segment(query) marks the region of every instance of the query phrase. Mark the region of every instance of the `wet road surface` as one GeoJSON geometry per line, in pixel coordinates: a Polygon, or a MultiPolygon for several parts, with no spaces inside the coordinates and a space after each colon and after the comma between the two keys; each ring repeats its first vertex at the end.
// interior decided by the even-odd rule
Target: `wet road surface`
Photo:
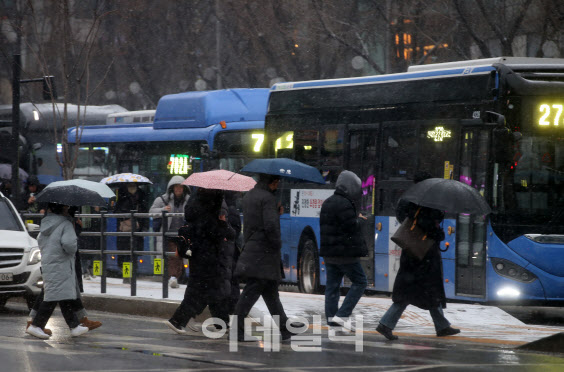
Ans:
{"type": "Polygon", "coordinates": [[[230,343],[228,338],[210,339],[201,334],[178,335],[169,330],[159,318],[130,316],[90,311],[90,318],[104,322],[102,327],[78,338],[72,338],[58,309],[48,325],[55,335],[47,341],[36,339],[24,333],[27,311],[23,304],[9,302],[7,310],[0,311],[0,371],[174,371],[179,370],[212,371],[235,370],[302,371],[335,370],[412,371],[432,370],[441,371],[495,371],[499,370],[524,371],[538,370],[547,371],[564,371],[564,354],[550,354],[515,350],[510,346],[491,346],[456,340],[456,337],[440,338],[424,338],[400,337],[399,341],[389,342],[375,332],[365,332],[360,340],[346,340],[329,337],[327,329],[308,329],[305,334],[320,342],[316,346],[319,351],[296,351],[298,341],[280,343],[278,351],[266,351],[270,346],[262,342],[230,343]]]}

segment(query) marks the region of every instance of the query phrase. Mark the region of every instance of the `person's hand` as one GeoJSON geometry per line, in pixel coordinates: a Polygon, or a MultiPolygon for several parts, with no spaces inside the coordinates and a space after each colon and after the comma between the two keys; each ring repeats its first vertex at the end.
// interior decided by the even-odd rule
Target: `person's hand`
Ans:
{"type": "Polygon", "coordinates": [[[364,220],[367,220],[367,217],[366,217],[360,213],[359,213],[358,217],[364,220]]]}
{"type": "Polygon", "coordinates": [[[77,218],[76,220],[76,224],[80,226],[81,228],[82,226],[82,220],[77,218]]]}
{"type": "Polygon", "coordinates": [[[35,196],[30,196],[28,200],[28,204],[30,204],[34,203],[36,199],[35,200],[35,196]]]}
{"type": "Polygon", "coordinates": [[[172,208],[170,207],[172,206],[168,205],[164,207],[163,210],[167,210],[165,211],[170,212],[172,208]]]}
{"type": "Polygon", "coordinates": [[[219,220],[226,222],[226,216],[224,215],[220,215],[219,218],[219,220]]]}
{"type": "Polygon", "coordinates": [[[277,207],[278,207],[278,211],[279,215],[282,215],[284,212],[284,208],[281,204],[279,201],[277,207]]]}

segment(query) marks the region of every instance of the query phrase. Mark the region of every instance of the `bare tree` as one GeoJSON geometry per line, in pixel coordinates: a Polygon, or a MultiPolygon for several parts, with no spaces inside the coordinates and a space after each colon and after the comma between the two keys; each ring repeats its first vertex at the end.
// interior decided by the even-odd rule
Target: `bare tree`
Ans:
{"type": "MultiPolygon", "coordinates": [[[[71,180],[77,162],[80,140],[81,129],[84,125],[86,112],[90,99],[104,79],[112,61],[107,62],[106,70],[92,78],[92,57],[97,51],[97,41],[103,20],[112,12],[107,10],[105,1],[96,2],[93,8],[70,7],[76,3],[69,0],[55,0],[52,7],[29,0],[25,4],[25,17],[20,31],[25,41],[24,45],[27,53],[32,62],[28,61],[28,65],[36,66],[39,73],[43,76],[55,75],[62,86],[60,99],[51,95],[51,101],[53,112],[52,134],[54,143],[62,143],[61,154],[56,150],[56,158],[63,171],[63,178],[71,180]],[[71,148],[68,142],[67,130],[72,127],[78,127],[78,133],[75,146],[71,148]],[[75,115],[71,117],[68,110],[69,102],[74,102],[77,107],[75,115]],[[87,20],[79,12],[87,13],[87,20]]],[[[51,93],[53,89],[49,80],[48,86],[51,93]]],[[[28,73],[34,73],[32,68],[28,73]]]]}

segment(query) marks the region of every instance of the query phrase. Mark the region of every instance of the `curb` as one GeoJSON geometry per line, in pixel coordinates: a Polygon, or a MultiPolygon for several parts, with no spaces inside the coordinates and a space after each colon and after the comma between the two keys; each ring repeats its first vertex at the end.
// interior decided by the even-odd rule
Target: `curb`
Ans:
{"type": "MultiPolygon", "coordinates": [[[[82,301],[86,310],[101,311],[116,313],[169,319],[175,311],[181,302],[177,300],[137,298],[134,297],[126,298],[119,296],[105,294],[101,295],[95,295],[82,293],[82,301]]],[[[202,322],[211,316],[208,307],[194,319],[197,321],[202,322]]]]}

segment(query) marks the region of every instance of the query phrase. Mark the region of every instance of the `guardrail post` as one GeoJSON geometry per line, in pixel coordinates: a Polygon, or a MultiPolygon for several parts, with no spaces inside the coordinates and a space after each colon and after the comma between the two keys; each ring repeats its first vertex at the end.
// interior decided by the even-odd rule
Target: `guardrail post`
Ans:
{"type": "Polygon", "coordinates": [[[102,266],[101,285],[101,293],[106,293],[106,286],[107,264],[105,248],[106,248],[106,235],[105,235],[107,223],[106,222],[107,218],[106,217],[106,211],[101,211],[100,218],[100,234],[101,232],[100,241],[100,250],[102,266]]]}
{"type": "Polygon", "coordinates": [[[163,209],[162,214],[162,220],[161,224],[162,240],[161,242],[162,254],[163,257],[162,262],[163,267],[162,268],[163,276],[162,281],[163,285],[162,296],[164,298],[168,298],[168,260],[167,249],[168,247],[166,234],[168,231],[168,222],[167,211],[163,209]]]}
{"type": "Polygon", "coordinates": [[[130,255],[131,265],[131,296],[136,296],[136,282],[137,260],[135,254],[135,248],[136,244],[135,238],[136,238],[135,234],[137,226],[137,222],[134,215],[137,211],[132,209],[131,214],[131,222],[132,220],[131,226],[130,251],[131,257],[130,255]]]}

